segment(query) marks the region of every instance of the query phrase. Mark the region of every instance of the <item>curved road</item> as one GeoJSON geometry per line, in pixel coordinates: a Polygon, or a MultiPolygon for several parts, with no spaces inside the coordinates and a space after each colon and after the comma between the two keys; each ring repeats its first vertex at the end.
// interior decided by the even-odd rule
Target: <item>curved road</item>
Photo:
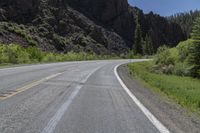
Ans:
{"type": "MultiPolygon", "coordinates": [[[[115,67],[120,64],[128,63],[130,60],[113,60],[111,61],[90,61],[78,62],[58,63],[39,65],[25,66],[13,68],[0,69],[0,132],[3,133],[157,133],[161,132],[150,119],[144,113],[127,93],[121,85],[114,72],[115,67]]],[[[134,61],[143,61],[141,60],[131,60],[134,61]]]]}

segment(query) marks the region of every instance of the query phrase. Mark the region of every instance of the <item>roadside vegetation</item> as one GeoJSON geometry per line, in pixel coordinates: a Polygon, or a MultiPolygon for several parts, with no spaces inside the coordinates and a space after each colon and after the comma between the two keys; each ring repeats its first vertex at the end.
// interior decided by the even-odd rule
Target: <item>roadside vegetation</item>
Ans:
{"type": "Polygon", "coordinates": [[[194,24],[194,26],[191,34],[191,38],[185,41],[179,43],[177,47],[173,48],[170,48],[166,46],[163,46],[158,49],[157,53],[154,58],[153,61],[140,63],[133,63],[128,65],[131,73],[149,87],[157,91],[162,93],[175,100],[181,105],[188,108],[189,110],[198,112],[200,115],[200,18],[197,19],[194,24]]]}
{"type": "MultiPolygon", "coordinates": [[[[0,44],[0,65],[16,64],[20,64],[39,63],[57,62],[70,61],[74,61],[89,60],[106,59],[111,58],[109,55],[97,55],[93,53],[89,53],[79,52],[80,53],[70,52],[61,54],[59,53],[45,52],[33,46],[31,46],[27,48],[25,48],[19,45],[15,44],[6,45],[0,44]]],[[[112,58],[118,58],[117,56],[112,56],[112,58]]]]}
{"type": "Polygon", "coordinates": [[[73,52],[73,51],[65,53],[60,53],[50,52],[44,51],[39,48],[35,46],[23,47],[22,45],[16,44],[1,44],[0,42],[0,66],[4,66],[16,64],[26,64],[45,63],[55,62],[74,61],[93,60],[115,59],[137,59],[142,58],[144,57],[140,55],[136,55],[132,52],[126,53],[128,54],[114,55],[116,54],[104,55],[101,54],[99,55],[92,52],[73,52]]]}
{"type": "Polygon", "coordinates": [[[160,74],[156,73],[152,71],[152,67],[154,66],[154,62],[145,62],[141,63],[137,63],[129,64],[128,66],[130,70],[134,77],[136,77],[138,79],[148,87],[153,89],[153,90],[168,96],[168,97],[173,99],[177,102],[184,107],[187,107],[189,110],[194,111],[200,113],[200,80],[190,77],[182,77],[174,75],[160,74]]]}

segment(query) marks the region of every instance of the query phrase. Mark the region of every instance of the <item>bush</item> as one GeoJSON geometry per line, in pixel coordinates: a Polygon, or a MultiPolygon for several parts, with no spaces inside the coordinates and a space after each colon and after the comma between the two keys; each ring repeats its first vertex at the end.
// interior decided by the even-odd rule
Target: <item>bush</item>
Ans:
{"type": "Polygon", "coordinates": [[[190,66],[185,62],[183,61],[187,60],[183,58],[185,58],[189,55],[187,54],[182,54],[180,50],[187,51],[186,44],[188,44],[184,42],[180,42],[182,43],[178,45],[177,48],[173,48],[169,49],[168,47],[164,46],[159,48],[155,60],[156,65],[152,68],[153,72],[164,74],[172,74],[180,76],[190,76],[191,74],[190,70],[190,66]]]}
{"type": "Polygon", "coordinates": [[[4,56],[1,56],[5,58],[1,59],[1,63],[10,63],[14,64],[25,63],[29,63],[30,61],[29,54],[25,51],[26,50],[18,45],[17,45],[12,44],[8,46],[2,45],[1,46],[2,51],[1,49],[0,53],[1,52],[0,54],[4,56]]]}
{"type": "Polygon", "coordinates": [[[131,59],[138,59],[142,58],[142,55],[140,54],[135,54],[133,50],[129,51],[129,52],[126,56],[126,58],[131,59]]]}
{"type": "Polygon", "coordinates": [[[24,63],[28,63],[30,62],[29,55],[25,50],[25,49],[18,45],[15,45],[13,44],[7,47],[7,52],[9,60],[9,63],[16,64],[24,63]]]}
{"type": "MultiPolygon", "coordinates": [[[[198,75],[198,71],[195,69],[194,69],[195,67],[196,66],[191,63],[190,63],[192,58],[190,56],[194,54],[190,51],[192,50],[194,45],[192,40],[190,39],[188,39],[188,40],[180,42],[176,48],[173,48],[169,49],[168,47],[164,46],[163,46],[159,48],[156,56],[155,57],[155,64],[153,68],[152,67],[152,71],[156,73],[167,74],[172,74],[180,76],[191,76],[198,75]]],[[[199,50],[200,49],[196,50],[199,51],[199,50]]]]}
{"type": "Polygon", "coordinates": [[[47,62],[51,62],[74,61],[88,60],[101,59],[105,59],[112,58],[112,57],[116,58],[116,55],[111,56],[103,55],[97,55],[94,53],[88,53],[82,52],[76,53],[72,51],[64,54],[55,53],[49,52],[45,52],[41,50],[38,48],[32,46],[27,48],[24,48],[19,45],[15,44],[7,45],[0,44],[0,64],[9,63],[14,64],[33,63],[47,62]]]}
{"type": "Polygon", "coordinates": [[[189,39],[188,40],[180,42],[177,47],[176,47],[179,53],[179,61],[182,62],[187,62],[190,51],[190,49],[192,45],[192,41],[193,40],[189,39]]]}
{"type": "Polygon", "coordinates": [[[28,47],[26,50],[27,53],[29,53],[30,60],[33,62],[41,62],[43,57],[44,57],[45,53],[41,51],[41,50],[37,48],[32,46],[33,47],[28,47]]]}
{"type": "Polygon", "coordinates": [[[180,76],[191,76],[190,68],[188,64],[179,62],[180,63],[176,63],[174,67],[173,74],[180,76]]]}
{"type": "Polygon", "coordinates": [[[6,47],[4,45],[0,45],[0,64],[7,63],[9,62],[8,55],[6,53],[6,47]]]}
{"type": "Polygon", "coordinates": [[[175,49],[171,50],[166,46],[163,46],[159,48],[155,57],[155,63],[158,65],[165,66],[174,65],[176,60],[177,60],[177,51],[175,49]]]}
{"type": "Polygon", "coordinates": [[[52,53],[47,53],[42,60],[42,62],[56,62],[56,56],[52,53]]]}

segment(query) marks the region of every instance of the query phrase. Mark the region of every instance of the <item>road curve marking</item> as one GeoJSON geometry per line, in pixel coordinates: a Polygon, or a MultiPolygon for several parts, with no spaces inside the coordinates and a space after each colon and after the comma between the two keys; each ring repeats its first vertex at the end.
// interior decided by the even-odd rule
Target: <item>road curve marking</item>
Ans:
{"type": "Polygon", "coordinates": [[[150,121],[159,131],[161,133],[170,133],[170,132],[156,117],[141,103],[136,97],[128,88],[124,83],[120,77],[117,71],[117,68],[121,65],[117,65],[116,67],[115,65],[114,72],[114,73],[117,78],[119,82],[126,92],[130,97],[136,104],[145,115],[150,121]]]}
{"type": "Polygon", "coordinates": [[[17,89],[12,93],[8,95],[7,95],[4,97],[0,97],[0,100],[5,100],[18,94],[27,90],[40,84],[51,79],[56,77],[62,74],[63,73],[56,73],[58,74],[54,74],[44,78],[38,81],[34,82],[22,87],[17,89]]]}

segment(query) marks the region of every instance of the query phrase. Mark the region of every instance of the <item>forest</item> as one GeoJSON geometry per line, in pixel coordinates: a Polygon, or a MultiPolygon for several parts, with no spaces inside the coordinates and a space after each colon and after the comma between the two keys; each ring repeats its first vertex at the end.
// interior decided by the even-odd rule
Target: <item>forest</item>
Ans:
{"type": "Polygon", "coordinates": [[[182,13],[178,13],[174,15],[167,17],[168,20],[172,22],[174,22],[180,25],[185,34],[186,34],[187,38],[192,37],[190,36],[192,29],[193,24],[194,26],[194,22],[199,15],[200,13],[200,11],[198,10],[193,11],[191,10],[192,11],[182,13]]]}

